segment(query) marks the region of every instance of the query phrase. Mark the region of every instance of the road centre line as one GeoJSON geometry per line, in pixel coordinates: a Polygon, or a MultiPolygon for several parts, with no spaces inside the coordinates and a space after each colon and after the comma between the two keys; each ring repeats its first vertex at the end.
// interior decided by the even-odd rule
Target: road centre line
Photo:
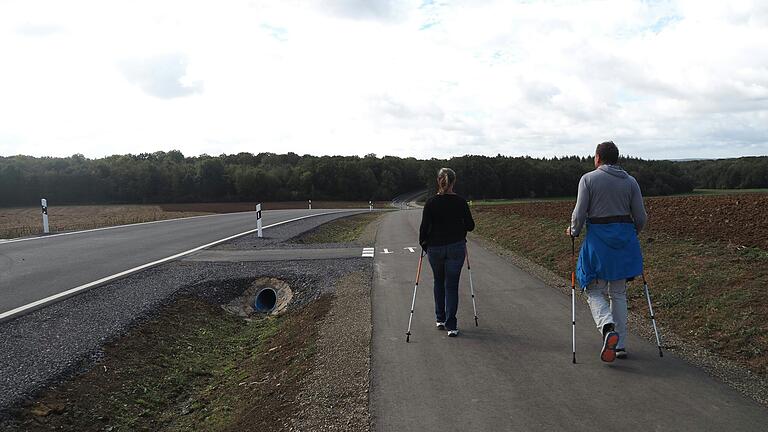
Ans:
{"type": "MultiPolygon", "coordinates": [[[[114,280],[137,272],[181,257],[219,244],[240,237],[257,232],[257,229],[253,229],[222,239],[158,260],[129,269],[59,293],[16,308],[6,312],[0,313],[0,322],[3,322],[23,313],[31,310],[70,296],[81,291],[101,285],[114,280]]],[[[331,214],[347,212],[349,210],[342,210],[308,215],[283,221],[266,226],[261,229],[265,229],[304,219],[331,214]]]]}

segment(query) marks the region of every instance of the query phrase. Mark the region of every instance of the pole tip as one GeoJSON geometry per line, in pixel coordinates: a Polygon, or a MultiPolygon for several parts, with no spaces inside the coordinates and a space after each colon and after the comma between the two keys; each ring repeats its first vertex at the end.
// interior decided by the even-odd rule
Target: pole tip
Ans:
{"type": "Polygon", "coordinates": [[[572,363],[574,364],[578,363],[576,361],[576,357],[574,352],[573,354],[572,363]]]}
{"type": "Polygon", "coordinates": [[[474,318],[475,319],[475,323],[476,327],[479,326],[478,321],[478,319],[476,315],[474,318]]]}
{"type": "Polygon", "coordinates": [[[410,333],[409,331],[407,334],[406,332],[407,337],[406,338],[406,342],[409,343],[410,333]]]}
{"type": "Polygon", "coordinates": [[[663,352],[661,348],[659,348],[659,356],[662,357],[663,357],[663,352]]]}

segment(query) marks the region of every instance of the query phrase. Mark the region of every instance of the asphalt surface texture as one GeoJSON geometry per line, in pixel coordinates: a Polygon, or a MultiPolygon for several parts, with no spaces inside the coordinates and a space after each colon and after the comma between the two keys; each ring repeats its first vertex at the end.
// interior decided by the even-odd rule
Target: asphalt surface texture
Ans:
{"type": "MultiPolygon", "coordinates": [[[[34,238],[18,241],[0,243],[0,314],[61,292],[225,238],[245,232],[256,228],[256,212],[244,212],[122,226],[108,229],[34,238]]],[[[277,210],[263,212],[263,226],[305,216],[338,211],[329,210],[277,210]]],[[[338,214],[350,215],[356,211],[344,211],[338,214]]]]}
{"type": "Polygon", "coordinates": [[[305,260],[351,258],[362,257],[362,249],[351,247],[349,248],[300,249],[291,249],[285,248],[281,249],[253,250],[240,251],[236,250],[205,250],[192,254],[182,259],[185,261],[216,262],[286,261],[291,260],[305,260]]]}
{"type": "Polygon", "coordinates": [[[468,243],[480,325],[475,328],[466,265],[460,278],[459,337],[451,338],[435,327],[431,269],[425,256],[409,344],[405,340],[419,254],[403,248],[416,247],[421,210],[409,210],[385,215],[377,233],[372,304],[371,412],[375,431],[582,431],[607,430],[702,431],[765,431],[768,424],[768,410],[667,351],[661,359],[655,346],[632,334],[626,343],[630,358],[605,364],[598,359],[602,342],[586,305],[577,302],[577,364],[571,364],[571,298],[472,242],[468,243]],[[384,247],[393,253],[381,253],[384,247]]]}
{"type": "MultiPolygon", "coordinates": [[[[38,391],[88,367],[101,356],[100,347],[106,342],[117,337],[181,295],[195,295],[212,298],[223,303],[239,295],[254,278],[263,276],[276,277],[286,281],[294,292],[293,304],[298,306],[314,299],[332,287],[338,278],[356,271],[368,271],[372,259],[358,257],[345,259],[321,259],[310,261],[250,262],[192,262],[175,260],[110,282],[0,324],[0,420],[7,409],[33,396],[38,391]]],[[[309,218],[264,230],[264,238],[257,238],[255,233],[232,241],[236,248],[249,250],[265,248],[275,249],[284,246],[286,241],[333,219],[348,216],[355,212],[343,212],[309,218]]],[[[198,244],[202,244],[210,239],[198,239],[198,244]]],[[[100,237],[105,232],[96,232],[100,237]]]]}

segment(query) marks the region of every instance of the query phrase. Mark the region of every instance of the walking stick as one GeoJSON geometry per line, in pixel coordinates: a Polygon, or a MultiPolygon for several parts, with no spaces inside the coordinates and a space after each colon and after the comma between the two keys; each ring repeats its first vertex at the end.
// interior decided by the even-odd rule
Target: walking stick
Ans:
{"type": "Polygon", "coordinates": [[[478,318],[476,309],[475,298],[472,275],[469,256],[468,248],[467,247],[466,256],[467,266],[469,274],[469,278],[471,294],[472,301],[474,314],[474,319],[477,328],[478,325],[478,318]]]}
{"type": "Polygon", "coordinates": [[[576,365],[576,332],[575,309],[575,245],[575,237],[571,236],[572,244],[572,258],[571,262],[572,266],[571,279],[571,285],[572,291],[571,293],[572,303],[572,363],[576,365]]]}
{"type": "Polygon", "coordinates": [[[416,277],[416,280],[413,293],[411,309],[410,310],[410,314],[407,333],[406,341],[408,344],[411,333],[411,328],[412,320],[414,312],[417,290],[419,282],[422,265],[423,259],[425,253],[423,249],[420,255],[416,277]]]}
{"type": "Polygon", "coordinates": [[[662,350],[660,336],[657,327],[654,313],[652,305],[648,287],[644,272],[643,272],[642,276],[643,280],[643,284],[644,290],[649,308],[650,318],[651,318],[652,324],[654,330],[657,343],[657,347],[659,352],[659,356],[663,358],[663,352],[662,350]]]}

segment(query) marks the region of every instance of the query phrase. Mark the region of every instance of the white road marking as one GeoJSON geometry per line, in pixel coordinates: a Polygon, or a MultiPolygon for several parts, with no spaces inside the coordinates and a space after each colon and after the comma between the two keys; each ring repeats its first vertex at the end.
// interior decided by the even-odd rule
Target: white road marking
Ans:
{"type": "Polygon", "coordinates": [[[406,247],[402,249],[406,249],[408,250],[412,253],[415,253],[415,248],[413,247],[406,247]]]}
{"type": "MultiPolygon", "coordinates": [[[[230,240],[254,233],[258,229],[253,229],[238,234],[206,244],[186,251],[111,275],[97,280],[59,293],[36,301],[16,308],[6,312],[0,313],[0,322],[33,308],[47,304],[56,300],[73,294],[137,272],[181,257],[219,244],[230,240]]],[[[287,220],[269,225],[262,228],[265,229],[312,217],[344,212],[348,210],[327,212],[309,215],[287,220]]]]}
{"type": "Polygon", "coordinates": [[[369,248],[364,248],[362,252],[362,257],[368,257],[373,258],[375,253],[375,249],[372,247],[367,247],[369,248]]]}
{"type": "Polygon", "coordinates": [[[390,251],[386,248],[384,248],[383,251],[384,254],[389,254],[394,253],[390,251]]]}

